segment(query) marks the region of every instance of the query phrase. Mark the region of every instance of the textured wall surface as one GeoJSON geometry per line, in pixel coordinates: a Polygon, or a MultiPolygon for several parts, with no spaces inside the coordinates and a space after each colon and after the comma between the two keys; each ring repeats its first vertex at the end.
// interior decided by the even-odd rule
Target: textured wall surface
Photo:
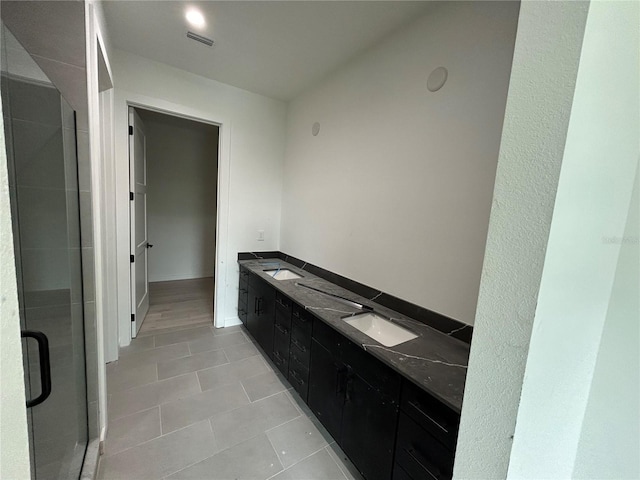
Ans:
{"type": "Polygon", "coordinates": [[[454,477],[459,479],[506,478],[526,360],[566,137],[588,5],[576,2],[549,2],[523,1],[520,7],[520,13],[488,234],[457,448],[454,477]]]}
{"type": "MultiPolygon", "coordinates": [[[[610,310],[616,307],[611,302],[620,251],[625,230],[640,151],[638,140],[640,103],[638,86],[639,30],[629,19],[640,18],[638,2],[610,2],[592,1],[589,7],[565,148],[529,349],[509,469],[509,478],[573,478],[574,464],[599,351],[603,359],[616,347],[600,343],[610,310]]],[[[618,374],[638,377],[638,366],[621,361],[629,352],[623,352],[621,342],[616,353],[619,359],[618,374]]],[[[617,400],[633,403],[631,384],[626,388],[608,393],[612,405],[617,400]]],[[[608,436],[621,440],[620,419],[608,417],[608,436]]],[[[609,443],[608,438],[592,438],[585,432],[583,441],[601,443],[603,450],[609,443]]],[[[630,278],[618,282],[617,289],[632,288],[630,278]]],[[[609,471],[603,463],[601,474],[616,476],[618,466],[609,471]]],[[[618,291],[617,308],[626,308],[624,299],[618,291]]],[[[596,398],[606,394],[601,384],[593,393],[596,398]]],[[[634,416],[626,421],[638,425],[638,409],[634,416]]],[[[622,447],[638,462],[638,453],[622,447]]],[[[631,319],[616,320],[614,312],[610,321],[635,322],[631,319]]],[[[633,336],[633,330],[628,329],[626,335],[633,336]]],[[[635,325],[640,321],[636,312],[635,325]]]]}
{"type": "MultiPolygon", "coordinates": [[[[115,147],[116,161],[118,250],[125,251],[129,249],[129,233],[127,102],[131,101],[188,117],[224,123],[220,131],[221,138],[220,163],[225,162],[225,151],[229,161],[228,196],[228,234],[225,257],[219,259],[215,269],[226,278],[223,291],[224,307],[216,312],[222,324],[238,324],[237,309],[238,274],[237,251],[275,250],[279,249],[282,172],[286,107],[285,103],[252,93],[121,51],[115,50],[112,58],[115,83],[115,147]],[[257,230],[264,230],[264,241],[257,241],[257,230]]],[[[130,323],[129,286],[129,262],[127,257],[119,257],[118,271],[119,297],[120,346],[128,345],[130,339],[127,329],[130,323]]]]}
{"type": "Polygon", "coordinates": [[[284,169],[281,250],[360,282],[468,324],[473,324],[510,72],[518,10],[518,2],[436,2],[430,12],[355,59],[289,105],[287,121],[287,149],[284,169]],[[426,87],[430,73],[439,66],[448,68],[448,80],[441,90],[431,93],[426,87]],[[318,136],[311,136],[312,124],[317,121],[321,126],[318,136]]]}

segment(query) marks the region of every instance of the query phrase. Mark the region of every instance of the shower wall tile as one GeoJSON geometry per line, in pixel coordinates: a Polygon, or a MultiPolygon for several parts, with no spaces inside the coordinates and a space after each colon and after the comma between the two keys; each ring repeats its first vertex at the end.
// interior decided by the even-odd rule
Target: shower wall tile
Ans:
{"type": "Polygon", "coordinates": [[[47,335],[50,348],[65,347],[69,347],[72,342],[71,336],[72,322],[71,305],[67,303],[53,306],[29,308],[25,308],[25,317],[30,329],[41,331],[47,335]]]}
{"type": "Polygon", "coordinates": [[[89,192],[91,191],[91,163],[90,152],[89,133],[82,131],[77,131],[77,156],[78,182],[80,191],[89,192]]]}
{"type": "Polygon", "coordinates": [[[79,200],[80,204],[80,217],[81,243],[82,247],[93,247],[93,236],[92,213],[92,197],[90,192],[81,191],[79,200]]]}
{"type": "Polygon", "coordinates": [[[9,82],[11,109],[12,118],[56,126],[60,126],[61,118],[61,108],[58,91],[52,86],[47,86],[18,80],[10,79],[9,82]]]}
{"type": "Polygon", "coordinates": [[[95,300],[95,284],[94,271],[95,273],[94,264],[94,252],[92,247],[85,248],[82,248],[82,260],[83,282],[83,287],[84,301],[86,302],[95,300]]]}
{"type": "Polygon", "coordinates": [[[13,120],[13,133],[15,156],[16,181],[19,186],[28,186],[61,189],[65,189],[65,180],[62,129],[58,126],[54,126],[22,120],[13,120]]]}
{"type": "Polygon", "coordinates": [[[65,172],[65,188],[68,190],[78,190],[78,170],[76,144],[76,134],[75,129],[63,128],[63,136],[65,172]]]}
{"type": "Polygon", "coordinates": [[[48,303],[52,301],[70,303],[69,290],[68,249],[22,249],[22,273],[26,307],[37,306],[44,306],[40,302],[45,301],[44,305],[51,305],[59,303],[48,303]],[[67,292],[64,300],[55,293],[61,290],[67,292]],[[43,298],[34,299],[35,295],[43,298]],[[50,292],[53,298],[48,299],[50,292]],[[38,303],[31,303],[32,299],[38,303]]]}
{"type": "Polygon", "coordinates": [[[71,248],[69,251],[70,292],[70,299],[71,303],[81,303],[83,299],[82,297],[83,293],[83,282],[82,259],[82,250],[79,248],[71,248]]]}
{"type": "Polygon", "coordinates": [[[62,124],[63,128],[75,130],[75,116],[73,108],[69,104],[64,98],[60,99],[61,106],[62,124]]]}
{"type": "Polygon", "coordinates": [[[64,190],[54,190],[19,186],[18,191],[18,217],[20,221],[21,248],[66,248],[68,239],[67,235],[66,214],[66,196],[64,190]]]}
{"type": "Polygon", "coordinates": [[[65,99],[76,111],[76,123],[78,130],[88,131],[88,113],[86,71],[83,67],[79,67],[48,58],[37,56],[33,56],[37,63],[56,86],[65,99]]]}
{"type": "Polygon", "coordinates": [[[78,192],[73,190],[67,190],[65,193],[67,210],[66,215],[68,243],[69,248],[81,248],[80,231],[79,197],[78,192]]]}

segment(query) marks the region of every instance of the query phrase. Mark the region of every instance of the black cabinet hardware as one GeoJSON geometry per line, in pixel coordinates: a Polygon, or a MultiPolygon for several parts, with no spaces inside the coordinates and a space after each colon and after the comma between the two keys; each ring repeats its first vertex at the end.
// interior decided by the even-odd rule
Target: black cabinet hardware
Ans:
{"type": "Polygon", "coordinates": [[[51,390],[51,378],[50,359],[48,339],[44,333],[38,331],[28,330],[21,330],[21,338],[33,338],[38,343],[38,349],[40,369],[40,376],[41,392],[39,396],[26,402],[26,407],[29,408],[36,406],[42,403],[50,396],[51,390]]]}
{"type": "Polygon", "coordinates": [[[437,469],[433,469],[436,473],[432,472],[430,468],[425,465],[421,460],[417,458],[415,454],[415,450],[411,448],[407,449],[406,448],[402,450],[404,450],[414,462],[415,462],[428,474],[435,480],[441,480],[440,473],[437,469]]]}

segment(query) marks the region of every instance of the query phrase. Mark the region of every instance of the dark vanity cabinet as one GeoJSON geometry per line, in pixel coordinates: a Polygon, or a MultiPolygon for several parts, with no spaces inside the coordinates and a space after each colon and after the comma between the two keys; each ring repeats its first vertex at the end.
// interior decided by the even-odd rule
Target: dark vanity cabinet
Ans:
{"type": "Polygon", "coordinates": [[[248,280],[248,309],[246,326],[248,331],[255,339],[267,355],[271,358],[273,354],[275,310],[275,298],[276,292],[274,288],[261,279],[256,274],[249,273],[248,280]]]}
{"type": "Polygon", "coordinates": [[[248,301],[248,280],[249,274],[248,270],[244,267],[240,265],[239,274],[239,283],[238,306],[237,308],[238,312],[238,316],[244,325],[246,326],[247,322],[248,308],[247,309],[248,301]]]}
{"type": "Polygon", "coordinates": [[[311,348],[311,360],[309,380],[308,404],[312,411],[332,436],[339,443],[344,402],[344,391],[346,387],[347,369],[342,360],[342,344],[347,340],[337,332],[321,322],[316,320],[314,327],[311,348]]]}
{"type": "Polygon", "coordinates": [[[256,274],[241,266],[239,285],[238,313],[249,332],[347,455],[366,480],[446,480],[452,477],[455,450],[460,415],[318,318],[256,274]]]}
{"type": "Polygon", "coordinates": [[[307,402],[308,396],[310,358],[311,356],[311,345],[313,318],[305,309],[294,302],[292,310],[291,337],[289,356],[289,373],[288,377],[291,384],[305,402],[307,402]]]}
{"type": "Polygon", "coordinates": [[[403,383],[400,415],[397,438],[393,480],[399,480],[409,479],[414,480],[430,479],[445,480],[452,478],[455,450],[460,416],[430,395],[406,380],[403,383]]]}
{"type": "Polygon", "coordinates": [[[308,404],[316,415],[367,480],[390,479],[392,474],[395,439],[399,405],[400,376],[395,372],[322,322],[316,321],[314,325],[311,353],[308,404]]]}
{"type": "Polygon", "coordinates": [[[291,332],[291,315],[292,303],[290,299],[279,292],[276,292],[275,301],[275,314],[274,331],[273,352],[272,359],[274,363],[283,375],[288,379],[289,369],[289,355],[291,332]]]}

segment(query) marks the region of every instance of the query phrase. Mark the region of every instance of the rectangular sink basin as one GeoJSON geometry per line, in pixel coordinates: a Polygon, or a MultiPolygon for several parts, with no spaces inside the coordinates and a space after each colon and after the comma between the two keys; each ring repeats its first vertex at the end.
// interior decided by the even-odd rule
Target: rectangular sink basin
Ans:
{"type": "Polygon", "coordinates": [[[265,270],[263,272],[277,280],[287,280],[303,278],[302,276],[288,269],[274,269],[270,270],[265,270]]]}
{"type": "Polygon", "coordinates": [[[418,337],[416,335],[402,327],[401,327],[374,313],[365,313],[350,317],[344,317],[345,322],[349,324],[386,347],[392,347],[413,339],[418,337]]]}

